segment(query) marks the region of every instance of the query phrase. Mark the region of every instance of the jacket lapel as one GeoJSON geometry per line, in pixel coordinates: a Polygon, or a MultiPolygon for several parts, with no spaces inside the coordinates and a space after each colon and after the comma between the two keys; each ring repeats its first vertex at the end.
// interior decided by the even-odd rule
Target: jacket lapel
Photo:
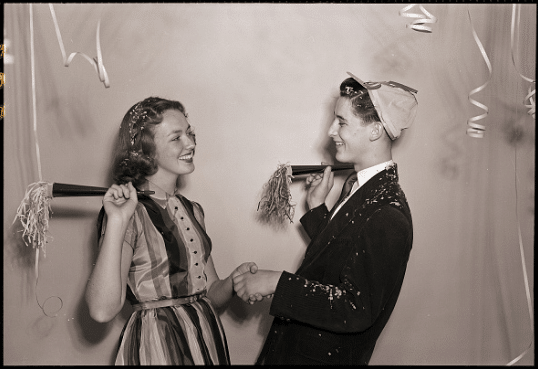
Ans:
{"type": "Polygon", "coordinates": [[[398,181],[395,165],[377,174],[373,177],[351,196],[347,201],[334,216],[332,220],[328,220],[325,227],[315,239],[311,241],[303,262],[297,272],[298,273],[313,263],[322,253],[325,248],[330,247],[331,243],[342,233],[345,228],[352,224],[356,229],[360,229],[367,218],[366,214],[377,208],[369,206],[373,203],[376,203],[384,192],[382,189],[389,182],[398,181]]]}

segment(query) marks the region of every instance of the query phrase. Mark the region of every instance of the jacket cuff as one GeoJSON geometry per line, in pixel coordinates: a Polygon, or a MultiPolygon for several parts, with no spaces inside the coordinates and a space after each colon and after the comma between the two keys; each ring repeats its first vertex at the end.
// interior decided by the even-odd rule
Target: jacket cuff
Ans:
{"type": "Polygon", "coordinates": [[[295,295],[303,287],[305,279],[289,272],[283,271],[278,281],[270,308],[269,314],[275,317],[284,318],[289,318],[293,307],[293,299],[290,297],[295,295]]]}

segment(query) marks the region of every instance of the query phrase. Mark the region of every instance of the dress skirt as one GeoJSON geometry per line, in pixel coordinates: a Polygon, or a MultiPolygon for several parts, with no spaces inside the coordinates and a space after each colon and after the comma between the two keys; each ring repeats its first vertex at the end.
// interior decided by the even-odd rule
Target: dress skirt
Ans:
{"type": "Polygon", "coordinates": [[[171,306],[135,310],[123,328],[115,364],[120,365],[230,365],[228,348],[223,328],[219,318],[207,297],[204,297],[191,303],[171,306]]]}

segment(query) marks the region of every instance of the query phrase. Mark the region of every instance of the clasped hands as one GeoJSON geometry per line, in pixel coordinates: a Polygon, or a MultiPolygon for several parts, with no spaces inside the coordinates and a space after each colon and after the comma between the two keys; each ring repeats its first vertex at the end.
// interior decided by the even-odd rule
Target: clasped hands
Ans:
{"type": "Polygon", "coordinates": [[[269,270],[259,270],[256,264],[251,262],[241,264],[231,275],[233,282],[233,286],[234,290],[241,299],[247,303],[252,304],[256,302],[262,301],[264,297],[269,298],[273,296],[281,274],[280,272],[269,270]]]}
{"type": "MultiPolygon", "coordinates": [[[[252,304],[256,302],[262,301],[264,297],[271,298],[275,292],[279,280],[282,272],[269,270],[258,270],[257,265],[253,262],[246,262],[237,267],[231,275],[234,290],[241,299],[246,302],[252,304]]],[[[329,164],[322,173],[310,174],[306,181],[307,191],[307,202],[311,209],[320,205],[325,202],[325,199],[333,186],[334,182],[334,175],[329,164]]]]}

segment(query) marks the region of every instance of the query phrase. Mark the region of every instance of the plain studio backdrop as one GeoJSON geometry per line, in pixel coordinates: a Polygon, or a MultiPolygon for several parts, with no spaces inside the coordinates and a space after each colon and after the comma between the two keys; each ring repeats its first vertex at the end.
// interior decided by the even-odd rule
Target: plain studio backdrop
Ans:
{"type": "MultiPolygon", "coordinates": [[[[394,146],[393,157],[399,168],[401,185],[409,201],[414,223],[414,243],[399,301],[377,345],[370,364],[464,364],[506,364],[529,348],[518,364],[534,364],[533,298],[535,139],[535,121],[524,104],[530,84],[520,74],[534,80],[536,44],[536,5],[519,5],[521,14],[512,34],[512,5],[424,4],[424,8],[438,19],[428,34],[405,26],[417,19],[400,16],[401,4],[53,4],[66,56],[77,51],[96,58],[98,39],[110,85],[107,89],[92,65],[79,53],[66,68],[49,4],[4,4],[4,12],[4,262],[4,364],[25,365],[112,364],[120,333],[130,311],[129,306],[109,324],[99,324],[91,319],[83,295],[97,252],[96,221],[102,197],[54,198],[51,203],[50,240],[40,257],[36,276],[34,248],[25,245],[13,219],[29,184],[42,181],[110,187],[109,163],[122,115],[135,103],[151,95],[182,101],[198,136],[194,172],[181,180],[182,194],[203,205],[217,271],[222,279],[243,261],[255,261],[261,268],[296,271],[308,243],[299,221],[305,210],[304,177],[295,177],[290,191],[297,207],[293,222],[274,227],[259,222],[257,209],[262,189],[279,164],[305,164],[334,163],[334,148],[327,136],[339,85],[350,71],[364,80],[393,80],[418,89],[419,112],[413,125],[394,146]],[[486,127],[483,139],[467,136],[467,120],[485,113],[468,99],[471,91],[488,82],[486,86],[470,97],[488,108],[488,116],[475,122],[486,127]],[[474,37],[473,28],[491,63],[491,73],[474,37]]],[[[232,364],[253,364],[270,326],[269,301],[251,306],[234,297],[221,316],[227,335],[232,364]]],[[[347,171],[338,175],[328,201],[329,208],[336,200],[347,171]]],[[[417,6],[407,12],[423,14],[417,6]]]]}

